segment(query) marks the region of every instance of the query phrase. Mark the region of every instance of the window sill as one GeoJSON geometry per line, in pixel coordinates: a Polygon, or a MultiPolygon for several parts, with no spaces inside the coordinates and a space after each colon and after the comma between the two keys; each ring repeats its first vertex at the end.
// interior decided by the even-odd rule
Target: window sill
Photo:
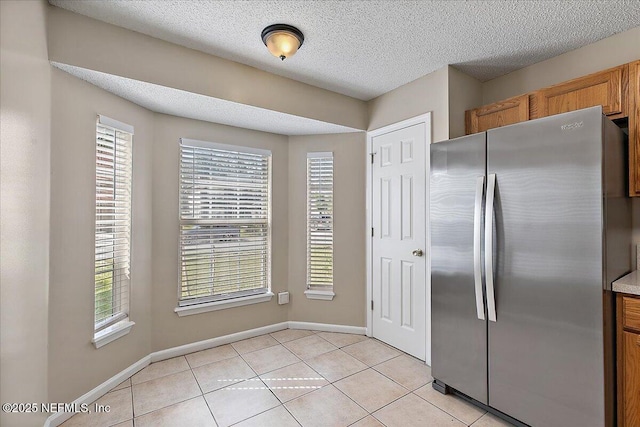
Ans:
{"type": "Polygon", "coordinates": [[[174,310],[179,317],[192,315],[242,306],[270,301],[274,295],[271,291],[267,293],[236,298],[226,300],[200,304],[195,304],[190,306],[176,307],[174,310]]]}
{"type": "Polygon", "coordinates": [[[135,322],[129,321],[127,318],[95,334],[92,342],[97,349],[117,339],[126,335],[130,332],[132,328],[135,324],[135,322]]]}
{"type": "Polygon", "coordinates": [[[309,290],[306,290],[304,293],[308,299],[323,300],[332,301],[335,295],[336,294],[332,291],[310,290],[309,290]]]}

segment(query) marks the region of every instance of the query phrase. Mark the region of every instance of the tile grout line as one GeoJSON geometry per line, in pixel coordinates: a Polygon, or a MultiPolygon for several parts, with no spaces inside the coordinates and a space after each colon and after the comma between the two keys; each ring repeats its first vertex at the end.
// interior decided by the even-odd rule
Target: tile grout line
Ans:
{"type": "Polygon", "coordinates": [[[358,420],[353,423],[349,424],[347,427],[349,427],[353,426],[359,422],[369,417],[371,417],[375,420],[379,422],[382,426],[387,427],[386,425],[376,418],[374,417],[372,413],[366,413],[368,414],[364,417],[358,420]]]}
{"type": "MultiPolygon", "coordinates": [[[[199,396],[192,396],[192,397],[181,400],[180,400],[169,405],[164,406],[137,416],[136,418],[135,413],[135,408],[134,411],[134,415],[133,419],[138,418],[169,407],[182,403],[183,403],[204,395],[200,394],[199,396]]],[[[190,368],[189,371],[191,373],[194,380],[198,386],[199,390],[202,391],[195,375],[190,368]]],[[[175,373],[169,375],[171,375],[184,372],[188,372],[186,370],[184,371],[177,372],[175,373]]],[[[133,388],[132,390],[132,400],[133,398],[133,388]]],[[[206,404],[206,400],[205,398],[205,402],[206,404]]]]}
{"type": "Polygon", "coordinates": [[[222,345],[217,347],[213,347],[209,349],[202,350],[186,354],[184,356],[187,361],[187,363],[190,367],[191,370],[196,369],[200,367],[205,366],[209,364],[219,362],[225,360],[230,359],[239,355],[239,353],[230,345],[232,344],[224,344],[222,345]],[[227,345],[231,347],[232,351],[236,354],[228,357],[224,357],[220,359],[209,362],[196,366],[192,366],[187,357],[186,356],[211,350],[218,349],[227,345]]]}
{"type": "MultiPolygon", "coordinates": [[[[345,351],[345,353],[349,354],[352,357],[363,363],[369,367],[376,366],[387,361],[401,356],[407,353],[400,352],[400,354],[398,354],[373,365],[369,365],[368,363],[349,353],[345,351]]],[[[344,348],[354,346],[363,342],[365,341],[360,341],[360,342],[352,344],[348,346],[342,347],[344,348]]],[[[396,349],[389,346],[385,344],[385,346],[386,346],[397,352],[400,351],[396,349]]]]}
{"type": "MultiPolygon", "coordinates": [[[[258,373],[249,363],[243,356],[244,355],[240,354],[239,355],[242,359],[256,375],[257,377],[261,379],[259,375],[264,375],[294,364],[298,363],[302,361],[302,359],[298,358],[295,354],[291,352],[292,355],[298,359],[298,361],[292,363],[284,366],[267,371],[262,374],[258,374],[258,373]]],[[[264,350],[270,348],[277,347],[275,346],[270,346],[272,347],[268,347],[255,351],[259,351],[264,350]]],[[[281,346],[286,350],[289,351],[288,349],[281,344],[277,344],[281,346]]],[[[254,352],[249,352],[251,353],[246,353],[244,354],[249,354],[254,352]]]]}
{"type": "MultiPolygon", "coordinates": [[[[186,371],[191,369],[190,365],[186,359],[186,355],[182,355],[167,359],[156,362],[151,363],[147,366],[139,371],[130,376],[128,379],[131,380],[131,386],[133,387],[133,383],[132,378],[154,364],[161,363],[165,361],[181,358],[185,358],[185,362],[187,363],[188,368],[173,372],[172,372],[158,376],[158,377],[139,382],[134,385],[139,385],[144,383],[158,379],[171,375],[186,371]]],[[[193,353],[188,353],[191,354],[193,353]]]]}
{"type": "Polygon", "coordinates": [[[377,409],[373,412],[370,413],[370,415],[380,422],[380,423],[384,425],[384,423],[377,418],[374,414],[375,413],[380,411],[386,407],[398,401],[399,400],[404,398],[410,394],[412,394],[412,392],[410,392],[406,394],[397,398],[390,402],[377,409]]]}
{"type": "MultiPolygon", "coordinates": [[[[314,389],[304,392],[300,395],[292,398],[286,401],[287,402],[282,402],[276,395],[276,397],[281,403],[283,405],[299,398],[307,395],[327,386],[327,385],[332,384],[327,379],[309,365],[303,360],[302,361],[280,368],[261,375],[265,375],[277,371],[277,370],[286,368],[295,365],[293,364],[303,363],[306,367],[310,369],[322,379],[328,383],[318,388],[314,389]]],[[[264,383],[266,379],[260,378],[264,383]]],[[[270,387],[265,383],[266,388],[270,387]]],[[[266,380],[271,380],[268,377],[266,380]]]]}
{"type": "MultiPolygon", "coordinates": [[[[203,390],[201,385],[200,385],[197,377],[193,371],[193,367],[191,367],[191,365],[185,354],[185,358],[192,374],[201,393],[201,395],[200,395],[204,401],[207,408],[213,419],[216,426],[218,426],[219,425],[213,412],[207,400],[204,395],[205,394],[203,390]]],[[[194,353],[190,353],[188,354],[192,354],[194,353]]]]}
{"type": "MultiPolygon", "coordinates": [[[[141,418],[141,417],[149,415],[155,412],[181,404],[198,398],[199,397],[203,397],[202,395],[200,396],[196,396],[177,402],[171,404],[154,410],[133,418],[134,424],[136,418],[141,418]]],[[[205,400],[205,404],[207,404],[206,399],[205,400]]]]}
{"type": "MultiPolygon", "coordinates": [[[[347,395],[341,390],[337,387],[335,385],[331,384],[336,390],[352,402],[362,409],[367,415],[371,414],[369,411],[359,404],[353,399],[347,395]]],[[[362,418],[366,418],[366,415],[365,417],[362,418]]]]}
{"type": "MultiPolygon", "coordinates": [[[[301,421],[288,409],[284,403],[283,402],[283,406],[287,411],[301,427],[304,427],[301,421]]],[[[295,400],[296,399],[293,399],[288,402],[295,400]]]]}
{"type": "MultiPolygon", "coordinates": [[[[368,369],[371,369],[375,372],[379,374],[408,392],[403,395],[397,398],[399,399],[409,394],[413,393],[413,391],[398,383],[392,379],[377,371],[372,367],[368,367],[367,369],[363,370],[348,376],[336,381],[337,382],[352,376],[363,372],[367,370],[368,369]]],[[[421,386],[417,388],[421,388],[423,386],[421,386]]]]}
{"type": "MultiPolygon", "coordinates": [[[[269,411],[278,407],[278,406],[282,406],[282,404],[266,409],[260,412],[238,421],[233,423],[234,424],[230,424],[229,427],[235,426],[243,422],[251,419],[258,416],[263,414],[269,411]]],[[[280,402],[279,399],[278,402],[280,402]]]]}
{"type": "MultiPolygon", "coordinates": [[[[337,382],[355,375],[362,372],[366,371],[368,369],[372,369],[376,372],[398,385],[407,391],[407,393],[382,406],[374,411],[370,412],[363,408],[354,401],[355,403],[367,412],[367,416],[371,416],[379,422],[384,425],[385,424],[374,416],[374,412],[378,412],[385,407],[390,405],[395,402],[409,395],[410,394],[414,394],[414,391],[432,382],[431,380],[425,384],[418,387],[414,390],[411,390],[393,380],[382,373],[374,369],[374,367],[399,357],[406,353],[403,352],[400,354],[391,358],[374,365],[369,365],[360,360],[346,352],[344,353],[352,357],[367,366],[365,369],[346,376],[335,381],[329,383],[332,385],[342,393],[348,398],[353,401],[353,400],[333,384],[337,382]]],[[[427,402],[439,409],[448,414],[447,412],[429,402],[427,402]]],[[[417,394],[416,397],[421,398],[417,394]]],[[[458,419],[454,417],[456,420],[458,419]]]]}
{"type": "MultiPolygon", "coordinates": [[[[283,406],[282,402],[278,398],[273,391],[264,381],[259,375],[258,377],[260,380],[271,394],[276,400],[279,404],[283,406]]],[[[274,408],[270,408],[269,410],[272,409],[274,408]]],[[[289,366],[291,365],[286,365],[289,366]]],[[[264,412],[266,412],[265,410],[264,412]]]]}
{"type": "Polygon", "coordinates": [[[276,344],[266,346],[266,347],[255,349],[257,350],[248,351],[243,354],[247,354],[262,350],[269,348],[274,347],[281,344],[278,340],[271,336],[271,333],[267,333],[265,334],[264,334],[249,338],[229,343],[232,347],[238,354],[238,355],[242,355],[238,349],[232,344],[234,344],[245,341],[253,340],[262,337],[268,336],[275,341],[276,341],[276,344]]]}
{"type": "MultiPolygon", "coordinates": [[[[309,358],[312,358],[331,351],[334,351],[339,348],[332,343],[320,336],[320,333],[315,333],[313,334],[302,337],[292,340],[285,342],[288,343],[298,340],[305,339],[311,337],[317,337],[324,341],[333,347],[334,347],[334,349],[321,353],[319,353],[309,358]]],[[[293,353],[298,357],[301,357],[296,354],[290,348],[285,345],[285,343],[282,343],[283,346],[293,353]]],[[[303,360],[305,359],[300,358],[303,360]]]]}
{"type": "MultiPolygon", "coordinates": [[[[341,351],[346,355],[363,364],[366,366],[365,368],[352,373],[340,378],[335,380],[336,381],[331,381],[326,378],[325,379],[330,383],[328,384],[332,384],[343,379],[350,377],[365,370],[369,368],[370,367],[363,362],[340,349],[336,351],[341,351]]],[[[309,365],[307,366],[310,366],[312,370],[314,368],[309,365]]]]}
{"type": "MultiPolygon", "coordinates": [[[[374,416],[374,413],[379,411],[385,407],[390,405],[395,402],[407,396],[408,395],[413,393],[414,392],[410,391],[405,387],[399,384],[397,385],[399,385],[404,389],[408,391],[407,393],[397,398],[375,410],[372,412],[370,412],[364,408],[363,408],[368,415],[370,415],[380,422],[380,423],[384,425],[384,423],[383,423],[374,416]]],[[[357,374],[365,371],[366,369],[355,373],[335,381],[337,382],[357,374]]],[[[345,394],[345,396],[353,401],[350,397],[343,392],[339,388],[334,385],[334,387],[340,391],[341,393],[345,394]]],[[[369,366],[367,369],[372,369],[374,368],[369,366]]],[[[390,379],[391,381],[395,383],[396,382],[390,379]]],[[[354,403],[356,403],[357,404],[358,403],[354,401],[354,403]]],[[[361,407],[363,406],[357,405],[361,407]]],[[[376,372],[378,371],[373,370],[376,372]]]]}
{"type": "MultiPolygon", "coordinates": [[[[282,403],[269,388],[260,377],[260,373],[259,375],[256,370],[254,370],[251,366],[244,358],[242,354],[236,350],[238,352],[239,356],[256,375],[256,376],[264,385],[271,393],[277,401],[281,404],[283,404],[282,403]]],[[[267,334],[279,344],[276,345],[282,345],[279,341],[272,337],[271,334],[267,334]]],[[[275,347],[275,344],[274,346],[266,347],[262,349],[256,351],[264,350],[265,349],[275,347]]],[[[238,423],[244,421],[248,419],[253,418],[253,416],[252,417],[246,418],[238,422],[238,423]]],[[[262,413],[267,412],[265,411],[262,412],[254,415],[255,416],[259,415],[262,413]]],[[[278,369],[273,370],[268,372],[273,372],[274,371],[278,369]]],[[[246,354],[253,353],[251,352],[247,352],[249,353],[244,353],[246,354]]],[[[267,410],[274,409],[272,408],[271,408],[267,410]]],[[[263,375],[267,373],[266,371],[263,375]]],[[[285,347],[283,346],[283,348],[287,348],[285,347]]],[[[285,366],[289,366],[291,365],[287,365],[285,366]]]]}
{"type": "MultiPolygon", "coordinates": [[[[284,406],[283,404],[261,378],[260,375],[264,375],[270,372],[273,372],[284,367],[279,368],[266,372],[263,374],[258,374],[256,370],[251,366],[241,353],[237,351],[234,346],[234,350],[238,353],[238,357],[240,357],[244,362],[257,376],[250,378],[256,378],[260,381],[276,400],[280,405],[284,406]]],[[[235,425],[242,422],[264,413],[268,411],[277,407],[277,406],[265,410],[253,415],[247,418],[245,418],[231,425],[235,425]]],[[[266,349],[275,347],[279,345],[286,349],[279,341],[272,337],[270,337],[279,343],[277,345],[271,346],[256,350],[255,351],[265,350],[266,349]]],[[[246,379],[236,384],[249,380],[246,379]]],[[[219,389],[220,391],[229,386],[219,389]]],[[[248,352],[244,354],[249,354],[254,352],[248,352]]],[[[286,365],[283,367],[292,366],[290,365],[286,365]]],[[[271,336],[270,332],[268,335],[271,336]]],[[[295,362],[294,364],[299,362],[295,362]]],[[[218,390],[214,390],[213,392],[218,390]]],[[[232,386],[233,384],[229,385],[232,386]]],[[[214,418],[215,421],[215,415],[214,418]]]]}
{"type": "Polygon", "coordinates": [[[134,399],[133,388],[133,384],[130,376],[129,380],[131,389],[131,395],[132,413],[131,411],[132,416],[131,421],[132,419],[132,425],[135,427],[135,414],[134,399]]]}
{"type": "MultiPolygon", "coordinates": [[[[431,402],[414,393],[415,392],[411,392],[411,394],[413,394],[420,399],[425,402],[431,405],[441,411],[452,417],[459,422],[466,426],[470,426],[467,423],[461,420],[452,414],[441,408],[434,403],[431,402]]],[[[476,420],[475,419],[474,424],[476,420]]]]}
{"type": "MultiPolygon", "coordinates": [[[[302,424],[295,416],[286,406],[285,403],[281,403],[281,404],[283,407],[290,415],[300,427],[303,427],[302,424]]],[[[303,396],[310,393],[306,393],[301,396],[303,396]]],[[[296,398],[292,399],[289,401],[295,400],[295,399],[296,398]]]]}
{"type": "MultiPolygon", "coordinates": [[[[388,361],[382,362],[381,363],[370,367],[370,369],[372,369],[381,375],[404,388],[410,391],[408,392],[411,393],[429,384],[433,381],[433,377],[430,375],[432,379],[426,383],[419,386],[414,389],[410,389],[405,386],[392,378],[381,372],[375,369],[375,367],[387,362],[388,361]]],[[[392,360],[394,359],[390,359],[388,360],[392,360]]],[[[402,356],[397,356],[400,357],[402,356]]]]}
{"type": "MultiPolygon", "coordinates": [[[[348,377],[356,374],[370,368],[370,367],[363,362],[345,352],[342,353],[353,358],[366,366],[366,368],[344,377],[331,382],[316,370],[308,364],[306,360],[302,359],[299,361],[306,365],[310,369],[315,372],[327,381],[327,384],[319,389],[314,390],[296,397],[286,402],[289,403],[295,400],[311,394],[324,388],[331,385],[340,393],[363,410],[367,414],[364,418],[372,414],[348,396],[342,392],[339,388],[334,385],[334,383],[348,377]]],[[[302,425],[301,421],[297,419],[293,413],[287,408],[285,402],[280,404],[291,414],[298,424],[302,425]]],[[[309,359],[328,353],[335,351],[340,351],[341,348],[334,346],[337,349],[321,353],[309,359]]],[[[285,349],[289,350],[287,347],[281,344],[285,349]]],[[[269,372],[273,372],[277,370],[283,368],[279,368],[269,372]]],[[[357,422],[361,419],[354,421],[357,422]]],[[[316,337],[319,334],[315,334],[316,337]]],[[[301,338],[306,338],[305,336],[301,338]]],[[[290,364],[286,366],[291,366],[290,364]]],[[[320,337],[321,339],[325,338],[320,337]]],[[[328,343],[332,345],[334,344],[328,343]]],[[[264,385],[268,388],[268,386],[264,385]]]]}
{"type": "Polygon", "coordinates": [[[249,352],[240,353],[240,352],[234,349],[240,356],[253,353],[275,347],[279,345],[283,345],[281,343],[277,342],[277,344],[271,345],[266,347],[260,348],[256,350],[253,350],[249,352]]]}
{"type": "Polygon", "coordinates": [[[470,424],[468,424],[453,414],[452,414],[446,410],[440,407],[434,403],[429,401],[415,393],[416,392],[411,392],[411,394],[413,394],[417,397],[437,408],[449,415],[463,424],[467,426],[470,426],[476,422],[483,416],[487,413],[486,411],[470,424]]]}
{"type": "MultiPolygon", "coordinates": [[[[278,341],[279,344],[283,344],[286,342],[288,342],[293,341],[297,339],[304,338],[315,335],[315,334],[311,333],[313,334],[306,335],[302,337],[291,339],[292,340],[282,341],[278,340],[277,338],[273,336],[275,334],[283,331],[279,331],[275,332],[269,333],[270,336],[277,341],[278,341]]],[[[294,331],[294,329],[288,329],[290,328],[284,330],[289,330],[294,331]]],[[[303,331],[307,331],[309,330],[305,330],[303,331]]],[[[311,332],[313,331],[308,331],[311,332]]]]}

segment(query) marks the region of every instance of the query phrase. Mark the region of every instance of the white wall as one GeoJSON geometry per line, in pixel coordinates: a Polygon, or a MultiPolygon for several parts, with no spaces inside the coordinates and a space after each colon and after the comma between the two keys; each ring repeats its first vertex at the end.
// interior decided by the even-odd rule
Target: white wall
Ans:
{"type": "MultiPolygon", "coordinates": [[[[47,5],[44,1],[0,1],[0,260],[0,402],[47,402],[47,370],[49,268],[49,173],[51,98],[50,66],[47,60],[46,29],[45,25],[47,5]]],[[[0,414],[0,425],[9,426],[42,425],[45,416],[41,414],[7,414],[3,410],[0,414]]]]}

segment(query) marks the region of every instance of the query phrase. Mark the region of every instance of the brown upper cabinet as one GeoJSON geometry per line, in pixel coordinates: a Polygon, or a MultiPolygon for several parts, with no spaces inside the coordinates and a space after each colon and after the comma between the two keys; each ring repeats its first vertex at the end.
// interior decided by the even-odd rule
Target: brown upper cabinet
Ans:
{"type": "Polygon", "coordinates": [[[629,129],[629,190],[631,196],[640,196],[640,60],[629,63],[629,119],[628,123],[629,129]]]}
{"type": "Polygon", "coordinates": [[[465,122],[467,135],[510,124],[595,106],[602,105],[604,113],[612,120],[628,118],[629,142],[629,196],[640,196],[640,60],[622,65],[561,83],[529,93],[466,111],[465,122]]]}
{"type": "Polygon", "coordinates": [[[466,111],[466,134],[481,132],[490,129],[529,120],[530,116],[529,111],[529,95],[522,95],[471,110],[466,111]]]}
{"type": "Polygon", "coordinates": [[[627,117],[628,113],[627,98],[628,64],[620,66],[558,84],[538,91],[533,94],[533,103],[537,111],[536,117],[543,117],[600,105],[603,107],[603,112],[612,119],[627,117]]]}

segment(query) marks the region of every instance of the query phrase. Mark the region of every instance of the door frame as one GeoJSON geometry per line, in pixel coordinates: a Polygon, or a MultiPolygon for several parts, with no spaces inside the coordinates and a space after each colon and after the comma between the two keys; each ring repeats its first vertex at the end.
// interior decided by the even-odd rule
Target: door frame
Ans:
{"type": "Polygon", "coordinates": [[[425,204],[426,208],[425,217],[426,222],[425,233],[425,250],[426,254],[425,265],[425,307],[427,311],[425,318],[425,342],[426,346],[425,361],[427,365],[431,366],[431,283],[430,270],[431,266],[430,245],[429,212],[430,151],[429,147],[433,140],[432,129],[432,111],[367,132],[366,157],[366,227],[365,231],[366,241],[366,335],[372,338],[373,334],[372,326],[373,320],[371,305],[373,294],[373,273],[372,246],[373,242],[371,234],[372,222],[372,204],[373,170],[371,158],[373,151],[373,138],[388,133],[419,124],[425,124],[425,173],[425,204]]]}

